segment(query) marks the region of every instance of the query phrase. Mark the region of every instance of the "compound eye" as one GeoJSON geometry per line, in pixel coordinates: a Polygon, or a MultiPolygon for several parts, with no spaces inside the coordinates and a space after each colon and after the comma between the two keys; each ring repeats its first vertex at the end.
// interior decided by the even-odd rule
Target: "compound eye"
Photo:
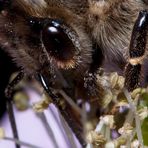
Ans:
{"type": "Polygon", "coordinates": [[[73,58],[74,54],[74,46],[72,42],[69,38],[67,34],[64,31],[60,24],[60,23],[53,21],[44,26],[42,32],[42,41],[44,45],[44,46],[51,57],[52,57],[56,60],[63,62],[67,62],[73,58]]]}

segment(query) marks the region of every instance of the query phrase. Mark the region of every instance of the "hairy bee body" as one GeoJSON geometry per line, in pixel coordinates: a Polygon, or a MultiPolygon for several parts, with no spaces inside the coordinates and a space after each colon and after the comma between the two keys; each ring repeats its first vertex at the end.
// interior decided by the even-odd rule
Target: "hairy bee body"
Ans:
{"type": "Polygon", "coordinates": [[[148,7],[142,1],[130,0],[122,0],[124,1],[118,0],[109,0],[107,1],[90,1],[90,10],[88,23],[90,27],[92,36],[97,42],[103,51],[104,55],[105,55],[105,59],[107,63],[111,63],[117,68],[115,65],[118,65],[123,71],[123,69],[129,58],[129,48],[133,26],[136,20],[138,15],[141,10],[144,10],[148,7]]]}
{"type": "MultiPolygon", "coordinates": [[[[83,79],[88,71],[96,71],[100,66],[107,67],[106,69],[112,71],[120,71],[123,75],[124,68],[129,59],[129,50],[130,40],[134,23],[140,11],[148,8],[147,4],[141,0],[83,0],[85,1],[77,0],[53,0],[55,1],[47,0],[36,0],[38,1],[30,0],[14,0],[8,7],[1,10],[0,19],[0,47],[5,50],[16,64],[24,70],[26,74],[33,75],[38,72],[48,73],[49,71],[52,76],[59,70],[64,76],[66,72],[73,79],[71,80],[83,82],[83,79]],[[32,22],[31,18],[45,19],[51,19],[61,21],[65,32],[73,43],[73,44],[78,50],[74,49],[72,60],[63,61],[54,56],[51,56],[47,50],[42,40],[42,35],[41,31],[36,31],[36,27],[32,27],[34,24],[34,19],[32,22]]],[[[64,51],[65,57],[69,55],[64,51]]]]}
{"type": "MultiPolygon", "coordinates": [[[[143,74],[148,82],[147,51],[148,7],[147,0],[0,0],[0,62],[16,67],[10,63],[4,61],[6,54],[10,57],[11,61],[15,63],[21,73],[8,85],[4,93],[0,93],[0,97],[2,97],[6,94],[7,98],[11,98],[13,87],[23,78],[24,74],[35,78],[42,86],[51,98],[53,102],[59,109],[61,113],[79,140],[83,147],[85,147],[86,143],[82,134],[83,129],[79,117],[82,113],[77,113],[65,100],[63,106],[61,105],[61,101],[57,90],[64,90],[76,103],[79,98],[82,102],[86,100],[92,105],[93,114],[99,108],[100,98],[102,97],[103,91],[102,87],[97,80],[98,69],[102,66],[105,71],[116,71],[123,75],[125,74],[125,86],[130,92],[141,85],[142,74],[143,74]]],[[[7,80],[1,87],[3,92],[9,77],[14,70],[9,68],[5,71],[8,72],[8,76],[1,73],[2,77],[7,80]]],[[[12,112],[11,101],[8,101],[8,110],[11,120],[12,112]]],[[[12,123],[13,132],[17,134],[13,118],[12,123]]],[[[14,137],[17,139],[18,135],[14,133],[14,137]]],[[[3,64],[0,68],[4,68],[3,64]]]]}

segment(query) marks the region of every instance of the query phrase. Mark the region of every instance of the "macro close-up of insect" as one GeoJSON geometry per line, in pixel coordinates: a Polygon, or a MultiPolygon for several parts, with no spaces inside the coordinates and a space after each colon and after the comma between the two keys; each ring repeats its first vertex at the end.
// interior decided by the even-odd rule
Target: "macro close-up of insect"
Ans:
{"type": "MultiPolygon", "coordinates": [[[[88,115],[90,120],[94,119],[111,112],[111,110],[102,107],[101,103],[106,92],[105,84],[100,80],[99,82],[98,77],[101,79],[102,73],[111,73],[115,72],[124,78],[123,86],[129,93],[138,88],[146,88],[148,83],[148,37],[148,4],[147,0],[0,0],[0,116],[2,117],[7,108],[13,132],[13,136],[17,139],[19,138],[12,107],[13,103],[13,95],[14,88],[23,78],[28,78],[27,81],[33,81],[37,82],[51,100],[54,105],[58,108],[61,114],[79,141],[82,147],[87,147],[87,141],[84,134],[83,124],[81,121],[81,115],[76,111],[77,107],[83,110],[85,102],[89,104],[92,111],[88,115]],[[77,106],[75,110],[60,94],[61,90],[71,98],[72,102],[77,106]],[[11,76],[14,72],[18,74],[12,81],[9,81],[11,76]]],[[[21,147],[16,144],[16,148],[21,147]]],[[[114,104],[116,102],[114,98],[114,104]]]]}

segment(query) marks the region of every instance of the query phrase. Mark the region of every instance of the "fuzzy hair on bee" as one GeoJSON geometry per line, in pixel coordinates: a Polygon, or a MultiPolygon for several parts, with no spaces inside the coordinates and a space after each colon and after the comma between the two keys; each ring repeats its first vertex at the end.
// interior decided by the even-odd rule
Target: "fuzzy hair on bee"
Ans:
{"type": "MultiPolygon", "coordinates": [[[[125,85],[130,92],[137,87],[142,86],[144,79],[143,77],[147,78],[146,72],[148,68],[146,67],[147,59],[147,46],[148,10],[147,1],[143,0],[0,0],[0,45],[1,49],[11,60],[19,70],[22,70],[25,75],[35,77],[38,75],[43,86],[50,96],[54,97],[52,90],[53,88],[64,89],[70,88],[73,92],[77,91],[77,95],[72,95],[75,101],[78,98],[84,98],[88,100],[94,98],[100,99],[103,91],[102,86],[96,83],[97,79],[96,76],[99,68],[103,67],[106,72],[116,71],[125,76],[125,85]],[[67,84],[60,80],[66,80],[67,84]]],[[[56,98],[53,102],[58,106],[58,100],[56,98]]],[[[67,117],[64,111],[63,114],[67,117]]],[[[81,139],[78,134],[76,135],[81,139]]]]}
{"type": "Polygon", "coordinates": [[[117,66],[114,67],[124,70],[123,69],[128,60],[129,54],[129,47],[132,30],[135,21],[137,17],[139,12],[146,9],[147,5],[142,1],[128,0],[129,1],[112,0],[114,1],[108,0],[104,1],[104,0],[95,1],[95,0],[84,1],[82,2],[78,0],[72,1],[59,1],[61,0],[53,1],[35,1],[31,0],[23,1],[25,0],[17,1],[11,1],[11,9],[7,8],[7,10],[2,10],[1,13],[0,33],[1,37],[1,47],[5,48],[5,50],[12,58],[18,66],[25,70],[27,74],[33,74],[37,71],[43,70],[45,65],[52,67],[56,67],[59,69],[75,69],[75,73],[79,73],[83,76],[86,71],[89,70],[92,65],[98,68],[103,63],[109,67],[113,68],[112,64],[117,66]],[[63,22],[63,28],[68,36],[73,42],[71,46],[76,46],[78,48],[67,51],[63,51],[64,56],[67,56],[65,61],[49,54],[41,38],[42,34],[40,30],[37,31],[33,25],[36,25],[31,18],[42,19],[40,23],[45,19],[55,19],[59,20],[63,22]],[[69,55],[71,59],[67,60],[69,55]],[[49,65],[46,63],[50,63],[49,65]]]}

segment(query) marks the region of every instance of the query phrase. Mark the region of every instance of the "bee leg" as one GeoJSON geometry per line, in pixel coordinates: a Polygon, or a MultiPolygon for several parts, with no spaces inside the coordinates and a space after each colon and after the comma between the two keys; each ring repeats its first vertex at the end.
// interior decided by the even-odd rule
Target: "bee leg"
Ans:
{"type": "Polygon", "coordinates": [[[12,97],[13,90],[16,85],[23,79],[24,75],[23,71],[19,72],[19,74],[13,79],[15,80],[11,80],[13,81],[9,83],[5,90],[5,96],[9,99],[13,98],[12,97]]]}
{"type": "MultiPolygon", "coordinates": [[[[22,73],[21,71],[14,79],[13,81],[9,83],[5,91],[5,94],[7,98],[7,109],[9,117],[10,123],[11,123],[11,127],[13,132],[13,135],[15,139],[19,139],[18,133],[17,130],[15,118],[13,108],[13,104],[11,99],[12,97],[13,89],[15,86],[16,85],[21,81],[24,75],[23,71],[22,73]]],[[[16,144],[16,148],[20,148],[20,145],[16,144]]]]}
{"type": "Polygon", "coordinates": [[[84,87],[88,93],[87,93],[89,97],[95,98],[101,95],[102,93],[103,95],[103,89],[98,85],[97,80],[97,75],[99,67],[102,65],[102,62],[104,58],[102,51],[98,45],[94,42],[93,48],[92,63],[91,63],[89,71],[86,72],[84,79],[84,87]]]}
{"type": "Polygon", "coordinates": [[[89,72],[87,72],[84,78],[84,88],[87,88],[85,89],[89,92],[87,92],[88,96],[97,96],[98,95],[97,92],[97,88],[96,90],[97,86],[96,81],[97,81],[96,74],[89,72]]]}
{"type": "Polygon", "coordinates": [[[142,77],[143,72],[142,71],[143,67],[142,66],[145,56],[145,52],[147,36],[148,22],[148,11],[146,10],[140,12],[138,17],[135,23],[132,34],[131,39],[129,53],[129,60],[127,65],[125,69],[125,85],[129,91],[133,91],[134,89],[138,87],[142,87],[143,79],[143,75],[142,77]]]}
{"type": "Polygon", "coordinates": [[[86,145],[86,143],[83,136],[82,135],[83,132],[81,128],[77,123],[72,117],[71,112],[68,105],[69,104],[65,104],[66,107],[63,108],[61,105],[60,100],[60,98],[54,94],[53,93],[50,87],[50,83],[49,85],[47,80],[45,79],[47,78],[49,78],[44,75],[40,74],[38,74],[37,79],[39,82],[43,87],[47,93],[51,98],[56,107],[58,108],[62,116],[63,116],[65,120],[68,124],[71,129],[78,139],[80,143],[83,146],[81,147],[85,147],[86,145]]]}

